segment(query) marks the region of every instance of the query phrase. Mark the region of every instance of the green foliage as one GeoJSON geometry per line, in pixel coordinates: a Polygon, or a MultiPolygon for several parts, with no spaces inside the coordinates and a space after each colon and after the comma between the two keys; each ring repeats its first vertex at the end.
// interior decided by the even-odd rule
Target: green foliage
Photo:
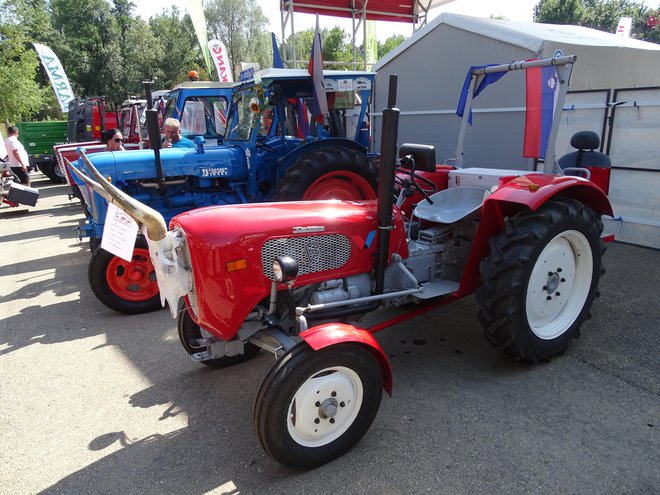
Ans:
{"type": "Polygon", "coordinates": [[[581,0],[541,0],[535,7],[535,22],[555,24],[573,24],[580,25],[581,20],[584,12],[584,8],[581,0]]]}
{"type": "Polygon", "coordinates": [[[399,45],[406,39],[403,35],[393,35],[386,39],[387,40],[383,43],[378,42],[378,58],[380,59],[382,58],[399,45]]]}
{"type": "Polygon", "coordinates": [[[0,117],[6,125],[18,121],[28,119],[41,108],[45,99],[45,91],[36,81],[39,66],[39,62],[36,54],[29,45],[30,40],[28,27],[21,22],[21,16],[30,11],[30,5],[26,2],[14,0],[11,4],[6,2],[0,3],[0,55],[0,117]]]}
{"type": "Polygon", "coordinates": [[[656,43],[660,43],[660,27],[648,26],[646,21],[651,16],[658,16],[658,9],[651,9],[642,3],[629,0],[541,0],[535,7],[535,22],[558,24],[571,24],[584,26],[612,33],[616,32],[620,17],[631,17],[633,21],[631,32],[632,37],[656,43]]]}
{"type": "Polygon", "coordinates": [[[200,50],[198,46],[191,21],[188,15],[183,16],[177,7],[173,7],[149,19],[149,27],[159,47],[155,69],[151,75],[156,78],[156,88],[167,89],[185,80],[189,70],[199,70],[204,65],[200,50]]]}
{"type": "MultiPolygon", "coordinates": [[[[326,69],[332,69],[336,70],[345,69],[354,69],[352,62],[353,60],[353,52],[350,40],[349,35],[339,27],[336,26],[330,29],[325,28],[321,30],[321,42],[323,50],[323,57],[326,69]],[[335,64],[328,64],[328,62],[339,62],[335,64]]],[[[295,36],[295,44],[297,68],[307,68],[309,61],[315,29],[312,28],[304,31],[297,32],[295,36]]],[[[288,47],[292,47],[292,38],[288,37],[286,44],[288,47]]],[[[291,49],[286,57],[289,61],[292,57],[291,49]]]]}
{"type": "MultiPolygon", "coordinates": [[[[271,41],[269,33],[266,31],[268,20],[255,0],[206,0],[204,4],[208,35],[208,39],[217,39],[223,42],[226,47],[233,70],[239,62],[257,62],[262,67],[270,67],[272,63],[271,41]]],[[[234,74],[234,79],[237,79],[238,74],[234,74]]]]}
{"type": "MultiPolygon", "coordinates": [[[[130,0],[0,0],[0,120],[7,122],[34,119],[63,118],[46,72],[42,70],[31,43],[38,42],[50,47],[61,61],[76,96],[80,98],[103,95],[112,103],[119,103],[132,95],[144,95],[142,80],[156,78],[154,89],[166,89],[186,80],[188,71],[193,69],[199,72],[201,79],[217,79],[217,74],[208,74],[189,16],[176,7],[165,8],[145,22],[134,14],[135,4],[130,0]]],[[[270,67],[273,61],[268,21],[255,0],[204,0],[204,5],[209,39],[219,39],[226,45],[233,71],[239,62],[258,62],[262,68],[270,67]]],[[[325,67],[352,69],[354,55],[349,34],[337,26],[321,32],[325,60],[340,63],[325,67]]],[[[296,56],[299,67],[307,67],[314,29],[296,33],[296,56]]],[[[378,43],[378,56],[382,57],[404,40],[404,36],[393,36],[384,43],[378,43]]],[[[283,58],[291,58],[291,54],[283,52],[283,58]]]]}

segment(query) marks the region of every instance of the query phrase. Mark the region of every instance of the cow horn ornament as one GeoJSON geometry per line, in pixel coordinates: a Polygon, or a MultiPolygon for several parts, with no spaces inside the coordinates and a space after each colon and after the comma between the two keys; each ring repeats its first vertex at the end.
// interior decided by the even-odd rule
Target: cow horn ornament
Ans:
{"type": "MultiPolygon", "coordinates": [[[[153,209],[137,201],[120,190],[107,181],[97,169],[93,165],[82,149],[81,156],[89,173],[98,181],[96,186],[99,186],[107,193],[102,195],[112,203],[118,206],[138,222],[143,224],[147,229],[147,235],[150,240],[159,241],[166,237],[167,227],[164,219],[162,215],[153,209]]],[[[89,185],[98,191],[97,187],[91,184],[89,185]]],[[[74,168],[69,164],[69,168],[74,168]]]]}
{"type": "Polygon", "coordinates": [[[98,182],[93,180],[66,160],[66,164],[73,173],[110,203],[114,204],[124,211],[137,222],[143,225],[142,231],[147,238],[151,260],[155,270],[160,292],[161,304],[168,303],[173,318],[177,316],[179,299],[189,292],[192,286],[192,274],[178,263],[176,248],[184,243],[185,239],[180,235],[175,235],[168,231],[164,218],[160,213],[129,196],[111,184],[94,166],[86,155],[83,149],[79,151],[88,171],[98,182]]]}

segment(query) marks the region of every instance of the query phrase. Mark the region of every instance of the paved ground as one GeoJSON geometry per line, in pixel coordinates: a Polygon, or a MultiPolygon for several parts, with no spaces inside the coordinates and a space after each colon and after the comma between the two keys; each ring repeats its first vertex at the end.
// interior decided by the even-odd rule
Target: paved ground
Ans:
{"type": "Polygon", "coordinates": [[[596,493],[660,494],[660,306],[657,301],[660,252],[619,244],[610,245],[606,257],[608,271],[601,283],[602,296],[594,306],[594,315],[565,355],[545,365],[529,366],[509,362],[486,344],[474,315],[477,306],[472,298],[379,334],[378,339],[390,355],[396,383],[392,399],[385,397],[373,427],[355,449],[340,459],[308,473],[281,468],[262,451],[252,425],[252,400],[273,359],[265,354],[252,361],[226,370],[213,370],[190,361],[178,342],[175,323],[166,311],[130,317],[110,312],[91,295],[86,278],[89,249],[77,241],[73,228],[84,218],[78,203],[68,202],[66,186],[53,186],[38,175],[34,179],[42,194],[37,207],[0,210],[0,493],[128,494],[347,493],[388,494],[435,493],[461,494],[596,493]]]}

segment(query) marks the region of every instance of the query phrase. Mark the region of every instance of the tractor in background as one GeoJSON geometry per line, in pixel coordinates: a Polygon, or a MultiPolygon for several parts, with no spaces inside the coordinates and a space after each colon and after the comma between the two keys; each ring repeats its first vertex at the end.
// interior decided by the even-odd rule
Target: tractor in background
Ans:
{"type": "MultiPolygon", "coordinates": [[[[329,105],[329,115],[322,123],[312,119],[310,113],[313,95],[312,79],[307,71],[291,69],[267,69],[233,87],[226,86],[233,94],[230,106],[218,92],[218,83],[187,83],[172,91],[165,110],[165,118],[172,116],[181,119],[183,135],[195,135],[196,149],[167,149],[98,153],[81,160],[70,170],[88,172],[88,161],[124,193],[156,210],[168,220],[183,212],[204,206],[315,199],[376,199],[376,171],[367,152],[369,134],[367,113],[375,74],[367,72],[325,71],[323,81],[329,105]],[[223,130],[225,135],[217,138],[208,136],[208,129],[223,130]],[[203,98],[197,94],[207,85],[208,96],[203,98]],[[184,99],[184,107],[174,103],[184,99]]],[[[94,249],[89,266],[89,283],[97,298],[111,309],[129,314],[157,310],[161,304],[156,278],[144,237],[138,237],[132,260],[125,260],[99,247],[103,235],[108,201],[77,179],[89,211],[88,223],[82,228],[82,234],[89,237],[94,249]]]]}

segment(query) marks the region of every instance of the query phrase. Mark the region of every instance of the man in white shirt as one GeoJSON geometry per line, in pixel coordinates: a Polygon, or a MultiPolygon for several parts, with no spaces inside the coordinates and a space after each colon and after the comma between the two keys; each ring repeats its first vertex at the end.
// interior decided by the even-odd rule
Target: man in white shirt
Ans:
{"type": "Polygon", "coordinates": [[[23,184],[29,187],[32,183],[28,174],[28,168],[29,162],[28,155],[23,145],[18,139],[19,132],[16,126],[9,126],[7,129],[7,133],[8,137],[5,141],[5,145],[7,149],[9,164],[12,171],[19,179],[21,184],[23,184]]]}

